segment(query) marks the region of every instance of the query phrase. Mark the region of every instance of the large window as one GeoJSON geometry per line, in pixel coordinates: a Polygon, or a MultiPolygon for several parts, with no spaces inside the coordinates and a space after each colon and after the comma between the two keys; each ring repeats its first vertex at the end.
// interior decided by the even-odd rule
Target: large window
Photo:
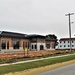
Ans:
{"type": "Polygon", "coordinates": [[[6,49],[6,42],[7,41],[3,40],[1,42],[1,49],[6,49]]]}
{"type": "Polygon", "coordinates": [[[47,49],[50,49],[50,44],[46,44],[47,49]]]}
{"type": "Polygon", "coordinates": [[[19,49],[19,41],[15,40],[13,42],[13,48],[15,49],[19,49]]]}

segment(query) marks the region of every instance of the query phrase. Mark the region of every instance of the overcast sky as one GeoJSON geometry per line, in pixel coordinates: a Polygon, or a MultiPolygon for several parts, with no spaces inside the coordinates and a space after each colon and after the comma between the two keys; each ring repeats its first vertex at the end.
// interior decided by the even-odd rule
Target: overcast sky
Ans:
{"type": "MultiPolygon", "coordinates": [[[[65,14],[70,13],[75,13],[75,0],[0,0],[0,30],[4,31],[2,30],[4,30],[16,32],[19,32],[27,34],[44,34],[42,35],[51,34],[55,34],[58,38],[69,37],[69,29],[68,20],[68,16],[65,16],[65,14]]],[[[75,23],[73,23],[72,25],[71,23],[72,31],[72,37],[75,37],[74,35],[75,33],[75,23]]],[[[75,15],[72,15],[71,17],[71,21],[74,22],[75,22],[75,15]]]]}

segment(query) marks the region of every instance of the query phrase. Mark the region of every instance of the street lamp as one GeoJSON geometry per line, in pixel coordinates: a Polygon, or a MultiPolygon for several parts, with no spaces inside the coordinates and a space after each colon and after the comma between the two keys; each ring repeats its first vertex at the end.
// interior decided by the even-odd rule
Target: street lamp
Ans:
{"type": "Polygon", "coordinates": [[[71,23],[74,23],[70,21],[70,16],[75,14],[73,13],[69,13],[64,16],[69,16],[69,35],[70,47],[70,52],[72,52],[71,47],[72,46],[71,43],[71,23]]]}

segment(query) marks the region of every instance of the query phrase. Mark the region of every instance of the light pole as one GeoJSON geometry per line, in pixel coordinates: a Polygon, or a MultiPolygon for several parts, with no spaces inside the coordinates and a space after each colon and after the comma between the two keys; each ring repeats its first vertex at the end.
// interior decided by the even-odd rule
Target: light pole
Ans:
{"type": "Polygon", "coordinates": [[[71,47],[72,47],[71,42],[71,23],[70,16],[75,14],[73,13],[69,13],[64,16],[69,16],[69,35],[70,47],[70,52],[72,52],[71,47]]]}

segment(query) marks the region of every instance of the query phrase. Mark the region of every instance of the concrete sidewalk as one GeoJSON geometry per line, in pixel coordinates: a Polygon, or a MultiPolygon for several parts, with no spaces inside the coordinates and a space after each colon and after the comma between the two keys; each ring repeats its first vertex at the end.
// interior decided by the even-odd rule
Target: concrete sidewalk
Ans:
{"type": "Polygon", "coordinates": [[[58,56],[56,56],[45,58],[36,59],[32,60],[22,61],[13,63],[1,64],[0,65],[0,66],[4,66],[16,64],[25,63],[36,61],[48,59],[53,58],[64,57],[65,56],[74,55],[75,53],[74,54],[70,54],[58,56]]]}

